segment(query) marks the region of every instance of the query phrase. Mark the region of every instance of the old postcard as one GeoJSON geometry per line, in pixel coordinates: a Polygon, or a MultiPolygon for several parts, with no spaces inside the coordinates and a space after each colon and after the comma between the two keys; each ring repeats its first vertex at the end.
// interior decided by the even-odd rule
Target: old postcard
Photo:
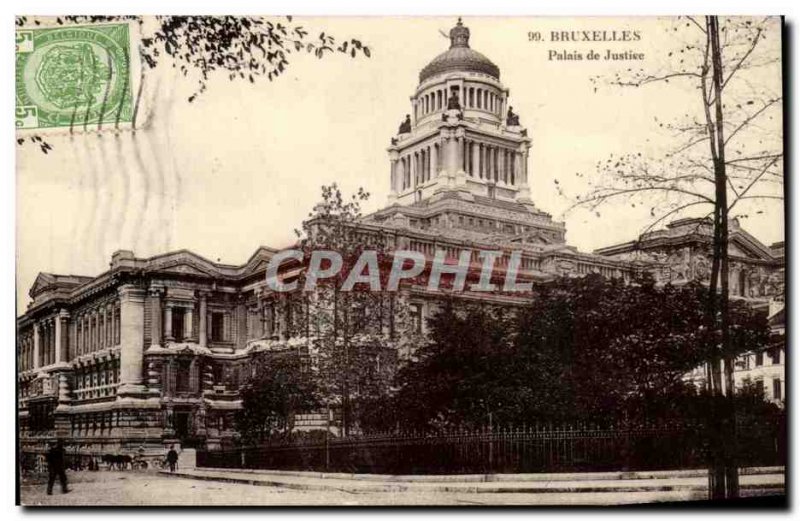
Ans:
{"type": "Polygon", "coordinates": [[[18,501],[25,506],[257,505],[615,505],[666,502],[785,505],[787,460],[785,319],[783,19],[774,16],[568,17],[483,17],[454,15],[432,17],[145,16],[17,16],[15,32],[17,256],[16,324],[18,501]]]}

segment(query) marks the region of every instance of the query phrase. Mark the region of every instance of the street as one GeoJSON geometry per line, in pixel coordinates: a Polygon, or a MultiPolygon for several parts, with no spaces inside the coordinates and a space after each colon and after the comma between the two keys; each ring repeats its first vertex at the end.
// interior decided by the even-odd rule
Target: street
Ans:
{"type": "MultiPolygon", "coordinates": [[[[23,479],[20,498],[24,506],[104,506],[115,505],[138,506],[154,505],[193,506],[263,506],[300,505],[317,506],[406,505],[607,505],[705,499],[705,493],[692,491],[606,492],[556,493],[502,493],[480,494],[414,491],[394,492],[355,492],[344,490],[297,490],[274,486],[264,486],[206,481],[164,476],[152,471],[101,471],[93,472],[68,472],[70,493],[62,494],[57,483],[51,496],[46,495],[46,475],[23,479]]],[[[742,495],[758,494],[758,490],[747,490],[742,495]]]]}

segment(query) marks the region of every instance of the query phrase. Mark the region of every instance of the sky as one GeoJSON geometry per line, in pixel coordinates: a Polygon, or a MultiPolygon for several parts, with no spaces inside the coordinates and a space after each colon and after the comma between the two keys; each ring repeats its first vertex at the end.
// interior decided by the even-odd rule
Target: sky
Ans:
{"type": "MultiPolygon", "coordinates": [[[[253,84],[215,75],[195,102],[186,101],[198,87],[194,79],[181,76],[165,62],[145,73],[142,98],[146,123],[136,132],[48,133],[47,139],[54,149],[47,155],[30,146],[17,147],[17,304],[20,315],[29,301],[27,292],[39,272],[95,275],[107,269],[113,251],[126,248],[143,257],[186,248],[214,261],[242,265],[260,244],[278,248],[291,245],[298,227],[320,197],[320,185],[337,182],[346,194],[363,187],[372,194],[364,210],[374,210],[386,204],[389,184],[389,162],[386,148],[406,113],[422,67],[450,46],[445,35],[455,23],[455,17],[300,18],[305,28],[363,41],[371,50],[371,58],[331,55],[321,60],[306,54],[292,54],[288,72],[271,83],[261,78],[253,84]]],[[[610,77],[631,67],[657,67],[680,43],[673,31],[675,19],[639,18],[536,18],[464,17],[471,32],[470,45],[498,65],[513,106],[533,141],[528,170],[534,204],[566,223],[568,243],[585,251],[633,239],[653,221],[647,210],[622,203],[602,208],[600,217],[584,210],[565,212],[574,200],[560,195],[555,182],[568,194],[586,193],[585,176],[610,155],[634,152],[656,155],[674,142],[655,121],[668,121],[698,108],[697,91],[678,82],[637,89],[622,89],[604,85],[595,91],[594,76],[610,77]],[[642,38],[635,42],[551,42],[551,31],[638,31],[642,38]],[[606,49],[644,53],[644,61],[549,60],[550,51],[605,54],[606,49]],[[543,41],[532,40],[528,33],[541,33],[543,41]]],[[[784,239],[782,204],[760,202],[740,207],[745,228],[767,244],[784,239]]],[[[773,92],[781,92],[780,66],[762,71],[759,79],[773,92]]],[[[764,45],[779,51],[779,27],[774,25],[764,45]]]]}

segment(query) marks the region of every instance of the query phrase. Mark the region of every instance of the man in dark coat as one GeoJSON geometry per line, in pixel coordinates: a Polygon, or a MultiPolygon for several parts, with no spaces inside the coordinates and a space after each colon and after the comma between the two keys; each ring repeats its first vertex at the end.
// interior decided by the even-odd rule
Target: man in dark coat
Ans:
{"type": "Polygon", "coordinates": [[[175,470],[178,459],[178,454],[175,450],[173,445],[171,445],[166,457],[170,472],[174,472],[175,470]]]}
{"type": "Polygon", "coordinates": [[[48,465],[48,479],[47,494],[51,496],[53,487],[56,477],[59,477],[62,493],[68,493],[67,482],[65,471],[65,455],[62,441],[60,439],[52,445],[48,452],[46,457],[48,465]]]}

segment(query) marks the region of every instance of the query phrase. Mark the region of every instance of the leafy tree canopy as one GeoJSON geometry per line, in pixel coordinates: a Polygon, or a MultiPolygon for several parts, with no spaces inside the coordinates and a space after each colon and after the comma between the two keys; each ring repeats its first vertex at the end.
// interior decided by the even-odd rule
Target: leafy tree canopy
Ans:
{"type": "MultiPolygon", "coordinates": [[[[708,291],[699,285],[657,287],[650,278],[630,284],[595,276],[578,279],[561,279],[538,286],[529,304],[518,312],[482,305],[447,304],[430,320],[431,339],[416,352],[416,360],[400,371],[398,379],[399,390],[390,409],[397,410],[395,419],[409,426],[482,426],[492,422],[508,425],[547,421],[619,419],[647,416],[660,417],[668,413],[655,407],[645,412],[643,404],[670,403],[659,398],[697,394],[684,383],[684,374],[703,364],[718,333],[711,332],[704,309],[708,291]]],[[[766,317],[743,304],[732,303],[733,345],[738,352],[764,348],[770,340],[766,317]]]]}

